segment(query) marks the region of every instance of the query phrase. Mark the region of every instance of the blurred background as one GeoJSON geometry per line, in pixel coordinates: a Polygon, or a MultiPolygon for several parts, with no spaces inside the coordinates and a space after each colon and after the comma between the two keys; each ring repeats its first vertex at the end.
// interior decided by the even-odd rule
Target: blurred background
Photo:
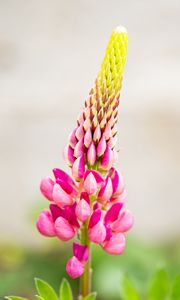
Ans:
{"type": "MultiPolygon", "coordinates": [[[[120,149],[117,165],[124,175],[128,192],[128,206],[135,214],[135,227],[128,236],[127,249],[122,257],[111,257],[101,251],[98,247],[94,247],[94,288],[98,291],[99,299],[110,300],[119,299],[119,286],[121,272],[128,272],[144,296],[148,279],[151,274],[158,265],[165,265],[171,278],[180,271],[179,241],[180,227],[180,194],[179,190],[180,170],[180,54],[180,2],[176,0],[155,0],[149,1],[141,0],[127,1],[115,0],[94,0],[60,1],[34,0],[29,1],[17,0],[0,0],[0,191],[1,197],[0,220],[0,297],[9,294],[18,294],[31,297],[34,293],[33,280],[34,276],[48,280],[56,289],[63,276],[65,263],[72,250],[66,245],[44,238],[37,233],[34,223],[40,210],[48,204],[41,196],[39,190],[40,179],[46,175],[50,175],[53,167],[67,168],[61,154],[67,141],[67,136],[73,128],[98,71],[112,29],[120,24],[126,27],[129,33],[129,51],[122,89],[118,129],[119,133],[117,149],[120,149]]],[[[73,282],[76,291],[78,281],[73,282]]]]}

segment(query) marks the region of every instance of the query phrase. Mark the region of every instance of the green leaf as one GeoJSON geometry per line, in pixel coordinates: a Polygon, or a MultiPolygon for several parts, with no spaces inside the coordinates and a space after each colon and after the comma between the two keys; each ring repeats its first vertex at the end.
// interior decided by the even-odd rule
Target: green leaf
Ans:
{"type": "Polygon", "coordinates": [[[95,293],[91,293],[84,298],[83,300],[95,300],[97,295],[97,293],[93,292],[95,293]]]}
{"type": "Polygon", "coordinates": [[[5,298],[5,299],[12,300],[29,300],[27,298],[15,296],[8,296],[6,297],[5,298]]]}
{"type": "Polygon", "coordinates": [[[62,281],[60,288],[60,300],[73,300],[73,297],[71,288],[69,282],[64,278],[62,281]]]}
{"type": "Polygon", "coordinates": [[[58,300],[58,298],[54,290],[48,283],[43,280],[36,278],[35,277],[35,282],[36,288],[38,292],[39,296],[40,296],[45,300],[58,300]]]}
{"type": "Polygon", "coordinates": [[[128,275],[124,275],[122,281],[122,299],[125,300],[140,300],[140,296],[136,288],[132,282],[131,282],[127,276],[128,275]]]}
{"type": "Polygon", "coordinates": [[[180,298],[180,275],[178,275],[173,282],[171,295],[170,299],[173,300],[179,300],[180,298]]]}
{"type": "Polygon", "coordinates": [[[169,288],[169,282],[167,273],[165,269],[163,268],[159,269],[155,272],[155,273],[150,284],[149,293],[149,299],[152,300],[165,300],[168,294],[169,288]]]}
{"type": "Polygon", "coordinates": [[[36,298],[39,300],[46,300],[44,298],[38,295],[36,295],[36,298]]]}

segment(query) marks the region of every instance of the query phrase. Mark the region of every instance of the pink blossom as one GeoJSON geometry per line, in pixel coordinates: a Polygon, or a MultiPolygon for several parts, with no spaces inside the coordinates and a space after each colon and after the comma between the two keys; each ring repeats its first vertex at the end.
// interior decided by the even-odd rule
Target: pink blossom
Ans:
{"type": "Polygon", "coordinates": [[[73,257],[69,259],[66,265],[66,270],[70,277],[75,278],[79,277],[84,273],[85,265],[89,257],[89,251],[87,246],[77,243],[73,243],[73,257]]]}

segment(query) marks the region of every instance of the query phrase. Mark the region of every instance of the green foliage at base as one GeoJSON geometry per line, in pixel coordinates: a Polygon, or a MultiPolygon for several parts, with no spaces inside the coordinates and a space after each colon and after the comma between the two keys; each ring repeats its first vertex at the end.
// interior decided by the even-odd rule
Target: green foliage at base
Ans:
{"type": "MultiPolygon", "coordinates": [[[[60,285],[60,294],[58,298],[58,296],[54,290],[51,285],[50,285],[45,281],[41,279],[37,278],[35,278],[35,284],[38,294],[36,297],[38,300],[73,300],[73,296],[71,288],[69,282],[68,283],[67,279],[63,279],[60,285]]],[[[95,300],[96,298],[96,293],[92,293],[90,294],[81,300],[95,300]]],[[[9,296],[4,298],[11,300],[29,300],[26,298],[14,296],[9,296]]]]}

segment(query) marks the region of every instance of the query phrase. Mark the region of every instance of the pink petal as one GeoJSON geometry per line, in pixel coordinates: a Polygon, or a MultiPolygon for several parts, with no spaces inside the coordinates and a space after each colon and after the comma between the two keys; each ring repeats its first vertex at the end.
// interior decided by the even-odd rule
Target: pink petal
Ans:
{"type": "Polygon", "coordinates": [[[44,178],[43,178],[40,184],[40,189],[42,193],[45,197],[51,201],[52,199],[52,195],[54,184],[53,180],[51,178],[47,177],[46,177],[44,178]]]}
{"type": "Polygon", "coordinates": [[[96,180],[92,172],[90,172],[86,178],[84,182],[84,188],[85,190],[89,195],[94,194],[97,192],[97,186],[98,188],[96,180]]]}
{"type": "Polygon", "coordinates": [[[74,149],[77,142],[77,140],[75,134],[77,128],[75,128],[69,136],[68,140],[71,147],[72,148],[74,149]]]}
{"type": "Polygon", "coordinates": [[[84,272],[84,268],[85,268],[83,263],[78,260],[79,259],[74,256],[70,259],[69,259],[66,265],[66,270],[69,275],[70,276],[75,279],[76,278],[80,277],[84,272]]]}
{"type": "Polygon", "coordinates": [[[74,182],[70,176],[64,171],[60,169],[56,168],[54,168],[53,171],[54,175],[56,179],[60,179],[66,182],[70,185],[74,185],[74,182]]]}
{"type": "Polygon", "coordinates": [[[134,220],[132,213],[128,210],[126,210],[119,216],[118,220],[113,223],[112,227],[113,231],[117,232],[121,232],[123,233],[127,231],[133,226],[134,220]]]}
{"type": "Polygon", "coordinates": [[[74,256],[78,258],[78,260],[82,262],[86,262],[89,258],[89,251],[88,246],[80,244],[81,243],[74,242],[73,245],[73,252],[74,256]]]}
{"type": "Polygon", "coordinates": [[[41,234],[50,237],[52,237],[56,235],[54,227],[54,225],[51,213],[46,209],[44,209],[40,214],[38,219],[36,223],[37,228],[41,234]]]}
{"type": "Polygon", "coordinates": [[[82,192],[80,195],[80,199],[84,199],[88,204],[90,204],[90,200],[89,196],[87,192],[82,192]]]}
{"type": "Polygon", "coordinates": [[[99,124],[98,124],[95,130],[93,135],[93,139],[95,143],[99,142],[99,141],[101,137],[101,130],[99,124]]]}
{"type": "Polygon", "coordinates": [[[106,145],[106,149],[102,158],[100,166],[103,170],[107,170],[111,168],[113,163],[114,163],[114,156],[113,152],[108,145],[106,145]]]}
{"type": "Polygon", "coordinates": [[[97,156],[99,157],[103,155],[106,149],[106,141],[104,136],[102,136],[102,137],[99,143],[98,142],[97,151],[97,156]]]}
{"type": "Polygon", "coordinates": [[[57,218],[61,216],[64,217],[64,210],[59,207],[55,204],[50,204],[50,209],[52,216],[53,222],[55,222],[57,218]]]}
{"type": "Polygon", "coordinates": [[[74,201],[72,197],[67,193],[63,189],[60,185],[56,183],[54,186],[53,191],[53,199],[56,204],[61,207],[65,207],[64,206],[73,204],[74,201]]]}
{"type": "Polygon", "coordinates": [[[81,155],[83,156],[78,157],[74,163],[72,169],[72,174],[76,181],[80,181],[83,177],[84,176],[85,168],[84,155],[81,155]]]}
{"type": "Polygon", "coordinates": [[[87,149],[89,147],[92,141],[92,133],[90,127],[85,134],[84,139],[84,144],[86,147],[87,149]]]}
{"type": "Polygon", "coordinates": [[[86,170],[85,174],[84,175],[84,179],[86,179],[86,177],[90,174],[88,173],[92,173],[95,178],[97,183],[99,187],[102,187],[104,184],[104,179],[101,174],[97,171],[93,170],[86,170]]]}
{"type": "Polygon", "coordinates": [[[103,203],[108,201],[111,198],[113,190],[112,185],[111,179],[108,176],[106,179],[106,182],[104,186],[100,191],[98,195],[98,199],[102,202],[103,202],[103,203]]]}
{"type": "Polygon", "coordinates": [[[112,182],[113,190],[113,194],[114,194],[118,195],[122,193],[124,188],[124,181],[122,176],[120,172],[118,172],[118,170],[113,167],[113,169],[112,167],[110,171],[110,175],[112,182]]]}
{"type": "Polygon", "coordinates": [[[69,166],[73,166],[72,165],[75,160],[74,153],[74,151],[68,144],[64,149],[63,155],[65,160],[69,166]]]}
{"type": "Polygon", "coordinates": [[[107,124],[103,134],[106,140],[109,140],[111,137],[111,128],[110,124],[107,124]]]}
{"type": "Polygon", "coordinates": [[[91,144],[89,148],[88,147],[87,156],[87,160],[90,166],[91,165],[92,167],[92,164],[93,166],[96,160],[96,148],[93,141],[92,143],[91,141],[91,144]]]}
{"type": "Polygon", "coordinates": [[[80,200],[79,200],[78,204],[77,202],[76,210],[75,210],[77,218],[82,222],[83,222],[89,218],[91,211],[90,206],[87,202],[86,200],[82,199],[80,200]]]}
{"type": "Polygon", "coordinates": [[[74,237],[75,233],[75,231],[72,225],[70,225],[70,224],[67,220],[62,217],[58,217],[55,222],[54,227],[55,225],[55,230],[56,234],[60,240],[67,241],[74,237]]]}
{"type": "Polygon", "coordinates": [[[78,142],[75,147],[74,152],[74,156],[77,158],[82,155],[84,154],[84,138],[82,137],[78,142]]]}
{"type": "Polygon", "coordinates": [[[106,229],[103,223],[101,222],[103,221],[99,221],[96,225],[88,230],[89,238],[92,242],[99,244],[100,244],[105,240],[106,236],[106,229]]]}
{"type": "Polygon", "coordinates": [[[111,206],[111,207],[107,212],[104,219],[105,223],[111,223],[115,221],[115,219],[116,221],[119,215],[119,213],[123,205],[122,203],[116,203],[111,206]]]}
{"type": "Polygon", "coordinates": [[[82,125],[78,126],[78,128],[76,130],[75,135],[78,140],[80,140],[83,136],[84,138],[84,132],[83,125],[82,125]]]}
{"type": "Polygon", "coordinates": [[[111,254],[118,255],[122,254],[123,250],[124,252],[125,246],[125,238],[123,234],[121,233],[117,233],[113,234],[109,241],[104,242],[103,245],[103,249],[107,252],[111,254]]]}
{"type": "Polygon", "coordinates": [[[91,228],[95,226],[100,220],[101,218],[101,214],[102,214],[100,209],[96,209],[96,211],[95,209],[91,216],[89,223],[89,228],[91,228]]]}

